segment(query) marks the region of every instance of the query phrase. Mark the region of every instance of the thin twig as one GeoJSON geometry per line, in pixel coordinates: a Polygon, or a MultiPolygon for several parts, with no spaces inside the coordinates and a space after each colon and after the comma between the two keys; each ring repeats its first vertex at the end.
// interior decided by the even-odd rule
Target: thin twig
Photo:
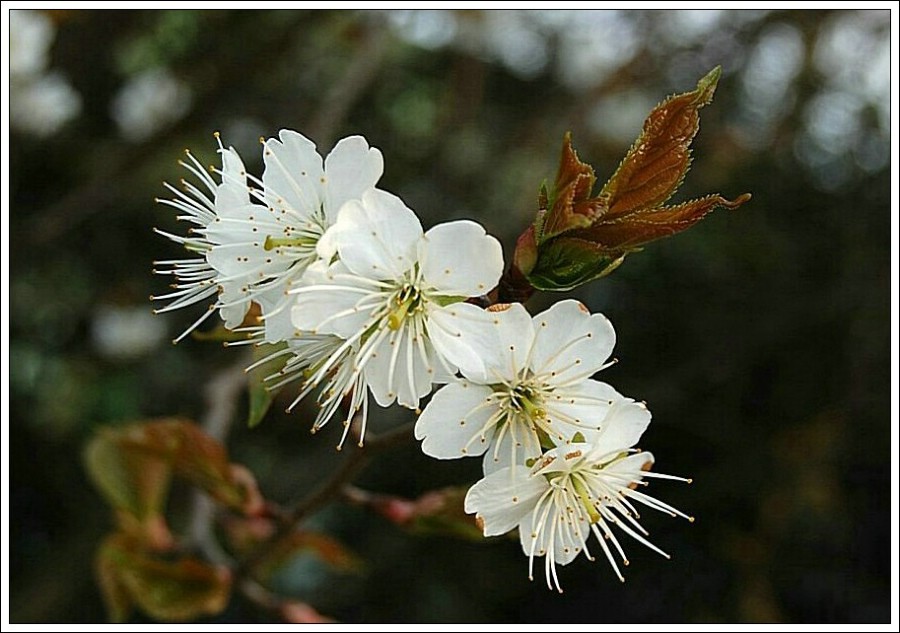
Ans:
{"type": "MultiPolygon", "coordinates": [[[[230,427],[236,417],[237,402],[243,389],[247,383],[247,375],[243,368],[249,363],[247,357],[243,353],[237,362],[213,375],[204,390],[206,410],[201,419],[201,425],[206,433],[220,442],[224,442],[230,427]]],[[[216,508],[212,500],[203,492],[196,490],[193,494],[190,518],[187,533],[189,542],[203,552],[211,561],[227,565],[230,561],[213,534],[213,524],[216,508]]]]}
{"type": "Polygon", "coordinates": [[[248,381],[248,376],[245,370],[250,361],[246,354],[241,354],[239,359],[235,363],[216,373],[206,385],[204,394],[206,406],[206,411],[200,422],[205,432],[218,441],[224,442],[227,437],[230,426],[236,418],[237,402],[248,381]]]}
{"type": "Polygon", "coordinates": [[[318,107],[315,115],[309,125],[310,132],[323,148],[330,146],[339,124],[346,116],[353,104],[377,76],[388,48],[389,30],[383,23],[373,23],[365,30],[357,51],[341,76],[333,85],[318,107]]]}
{"type": "Polygon", "coordinates": [[[277,612],[284,601],[254,580],[247,578],[243,578],[238,583],[237,587],[241,594],[251,602],[265,610],[277,612]]]}
{"type": "Polygon", "coordinates": [[[278,517],[279,526],[272,538],[262,543],[238,564],[236,574],[240,577],[251,575],[253,569],[273,551],[283,539],[293,532],[300,523],[312,514],[332,501],[340,498],[341,490],[357,476],[369,463],[375,455],[412,439],[414,423],[407,423],[368,440],[364,449],[352,444],[342,463],[327,480],[278,517]]]}
{"type": "Polygon", "coordinates": [[[238,583],[237,590],[249,601],[258,607],[274,614],[284,621],[290,623],[334,623],[332,619],[321,614],[308,604],[272,592],[259,583],[251,579],[245,578],[238,583]]]}

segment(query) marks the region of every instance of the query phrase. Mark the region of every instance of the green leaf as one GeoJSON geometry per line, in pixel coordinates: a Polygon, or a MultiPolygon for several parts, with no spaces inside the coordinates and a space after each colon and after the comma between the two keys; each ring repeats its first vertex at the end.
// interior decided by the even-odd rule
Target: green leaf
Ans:
{"type": "Polygon", "coordinates": [[[253,514],[261,509],[263,502],[253,477],[246,469],[229,463],[225,447],[188,420],[169,418],[100,431],[85,449],[85,463],[92,480],[111,505],[117,510],[121,527],[130,532],[134,522],[144,526],[145,541],[159,543],[159,539],[151,538],[161,522],[163,527],[162,512],[173,472],[202,489],[218,502],[244,513],[253,514]]]}
{"type": "Polygon", "coordinates": [[[280,343],[276,345],[266,345],[254,346],[252,368],[249,373],[248,387],[249,391],[249,407],[247,423],[250,428],[254,428],[263,420],[280,388],[272,389],[266,383],[266,378],[279,373],[284,367],[287,357],[282,353],[287,347],[286,343],[280,343]]]}
{"type": "Polygon", "coordinates": [[[231,590],[231,572],[225,567],[212,565],[194,558],[163,559],[140,547],[139,543],[122,534],[116,534],[107,538],[98,552],[96,567],[111,621],[121,622],[127,619],[130,605],[134,605],[150,617],[163,621],[185,621],[220,613],[227,605],[231,590]]]}
{"type": "Polygon", "coordinates": [[[107,537],[99,549],[95,558],[95,573],[109,620],[113,623],[125,623],[131,615],[133,603],[128,590],[122,582],[119,573],[119,566],[120,558],[118,554],[119,541],[124,537],[120,535],[107,537]]]}
{"type": "Polygon", "coordinates": [[[118,521],[122,529],[160,548],[165,547],[172,541],[162,516],[171,480],[172,469],[169,463],[144,454],[123,449],[123,438],[133,427],[125,429],[103,429],[88,443],[83,454],[85,467],[94,484],[107,501],[117,512],[118,521]]]}
{"type": "MultiPolygon", "coordinates": [[[[254,567],[257,572],[262,574],[271,573],[297,556],[309,554],[340,571],[347,572],[358,572],[363,566],[362,561],[341,542],[326,534],[310,530],[298,529],[278,541],[254,567]]],[[[229,548],[240,556],[251,555],[263,543],[269,540],[276,531],[276,524],[272,519],[263,517],[247,517],[231,516],[222,523],[229,548]]]]}
{"type": "Polygon", "coordinates": [[[528,281],[537,289],[547,291],[567,291],[610,273],[624,261],[625,254],[610,256],[599,250],[596,245],[588,241],[574,238],[560,237],[542,245],[536,266],[528,276],[528,281]]]}
{"type": "Polygon", "coordinates": [[[229,462],[226,450],[218,441],[207,434],[198,425],[186,420],[170,419],[136,425],[121,437],[123,449],[141,455],[152,456],[170,464],[177,474],[203,490],[220,503],[240,511],[253,513],[262,503],[255,481],[245,469],[237,469],[229,462]]]}
{"type": "Polygon", "coordinates": [[[272,568],[282,565],[298,555],[310,554],[322,562],[342,572],[359,572],[363,566],[362,561],[342,543],[336,539],[326,534],[308,530],[298,530],[279,542],[278,546],[268,555],[261,566],[272,568]]]}
{"type": "Polygon", "coordinates": [[[530,274],[537,262],[538,254],[538,247],[535,240],[535,227],[531,224],[519,237],[517,240],[513,258],[513,265],[518,271],[524,275],[530,274]]]}
{"type": "Polygon", "coordinates": [[[745,194],[732,201],[717,194],[714,194],[673,206],[665,206],[652,209],[634,211],[610,220],[601,219],[588,229],[571,232],[566,236],[593,242],[603,253],[619,253],[626,252],[653,241],[676,234],[691,227],[717,208],[735,209],[750,199],[750,194],[745,194]]]}

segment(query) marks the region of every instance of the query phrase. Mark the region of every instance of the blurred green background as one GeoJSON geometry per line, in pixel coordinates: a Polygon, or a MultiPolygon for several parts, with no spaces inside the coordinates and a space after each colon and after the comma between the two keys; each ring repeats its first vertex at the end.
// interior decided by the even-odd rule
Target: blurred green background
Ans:
{"type": "MultiPolygon", "coordinates": [[[[342,621],[885,622],[890,618],[889,219],[889,11],[471,11],[359,12],[305,11],[13,11],[11,18],[10,79],[10,616],[13,622],[100,621],[106,616],[92,576],[92,555],[113,519],[80,466],[81,447],[97,428],[164,414],[203,415],[203,386],[216,369],[235,363],[236,351],[189,339],[175,347],[169,343],[199,312],[151,317],[147,295],[163,292],[166,280],[151,275],[151,260],[178,256],[178,249],[150,229],[180,230],[170,210],[152,202],[184,173],[175,163],[187,146],[206,163],[215,160],[215,129],[260,173],[258,137],[293,127],[315,140],[324,154],[343,135],[361,133],[386,156],[381,186],[400,195],[427,225],[464,216],[479,220],[510,249],[533,214],[540,181],[554,176],[563,134],[571,129],[578,152],[605,181],[636,136],[644,116],[665,95],[688,90],[717,63],[725,69],[714,103],[703,110],[694,166],[676,199],[718,191],[731,198],[749,190],[754,200],[733,214],[721,210],[688,232],[632,255],[616,273],[575,293],[616,324],[618,364],[602,375],[626,395],[647,401],[655,419],[640,445],[656,454],[659,471],[694,477],[694,485],[654,482],[651,492],[698,518],[693,525],[648,512],[643,521],[669,562],[622,537],[632,563],[622,586],[604,562],[580,560],[561,570],[563,596],[526,579],[527,562],[515,541],[466,542],[409,536],[376,515],[337,504],[316,518],[367,562],[362,573],[342,577],[301,561],[281,574],[281,588],[342,621]]],[[[297,497],[335,464],[336,427],[310,438],[308,408],[287,416],[276,406],[263,425],[249,432],[238,420],[228,440],[233,457],[255,471],[266,494],[283,502],[297,497]]],[[[383,456],[357,482],[375,490],[413,496],[440,485],[472,482],[480,474],[478,460],[449,464],[427,460],[412,443],[383,456]]],[[[258,621],[272,618],[236,598],[217,621],[258,621]]],[[[375,411],[373,429],[384,428],[405,415],[375,411]]],[[[540,309],[555,297],[537,296],[530,307],[540,309]]]]}

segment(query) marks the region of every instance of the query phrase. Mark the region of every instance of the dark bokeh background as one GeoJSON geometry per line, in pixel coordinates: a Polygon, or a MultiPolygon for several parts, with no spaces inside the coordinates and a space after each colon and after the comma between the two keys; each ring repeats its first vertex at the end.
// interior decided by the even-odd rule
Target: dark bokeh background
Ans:
{"type": "MultiPolygon", "coordinates": [[[[150,319],[147,295],[162,292],[165,281],[150,274],[152,259],[176,256],[178,249],[150,231],[153,226],[176,229],[172,212],[152,201],[183,174],[175,162],[185,146],[212,163],[215,129],[259,172],[258,139],[285,127],[301,130],[327,151],[340,136],[361,132],[386,155],[383,187],[402,196],[427,225],[464,216],[478,219],[507,249],[532,215],[540,180],[553,177],[563,133],[571,129],[580,155],[607,178],[637,133],[643,116],[665,95],[686,90],[717,63],[725,69],[714,103],[703,111],[694,164],[678,199],[718,190],[730,198],[749,190],[754,200],[735,213],[718,212],[690,231],[630,257],[615,274],[576,293],[593,309],[608,314],[618,330],[617,365],[603,376],[625,394],[647,400],[655,418],[641,445],[655,453],[660,471],[693,476],[695,484],[654,483],[654,493],[698,518],[694,524],[645,513],[654,541],[675,556],[670,562],[630,542],[627,582],[621,586],[604,562],[580,560],[561,570],[564,596],[526,580],[526,561],[515,542],[470,543],[436,537],[416,538],[358,509],[334,506],[317,518],[368,562],[363,574],[339,577],[302,563],[283,574],[281,587],[344,621],[885,622],[890,618],[889,223],[889,12],[334,12],[59,11],[13,18],[11,54],[10,220],[10,616],[13,621],[96,621],[105,618],[91,568],[94,548],[112,522],[108,510],[86,480],[80,461],[81,446],[98,426],[169,414],[202,415],[202,388],[215,368],[235,362],[235,351],[191,340],[174,347],[167,341],[195,318],[188,311],[150,319]]],[[[336,429],[311,439],[305,410],[286,417],[278,408],[253,432],[236,425],[228,443],[235,458],[255,470],[266,493],[285,502],[328,474],[336,429]]],[[[358,480],[373,489],[408,495],[477,478],[478,463],[434,463],[410,445],[384,456],[358,480]]],[[[256,621],[267,617],[235,598],[221,621],[256,621]]]]}

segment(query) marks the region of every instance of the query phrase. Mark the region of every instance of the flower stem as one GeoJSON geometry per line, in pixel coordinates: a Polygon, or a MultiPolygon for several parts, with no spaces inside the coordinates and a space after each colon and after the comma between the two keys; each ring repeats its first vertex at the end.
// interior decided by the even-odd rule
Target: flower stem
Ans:
{"type": "Polygon", "coordinates": [[[528,280],[514,264],[511,264],[500,280],[496,289],[495,288],[496,298],[495,303],[524,303],[534,294],[535,289],[528,280]]]}

